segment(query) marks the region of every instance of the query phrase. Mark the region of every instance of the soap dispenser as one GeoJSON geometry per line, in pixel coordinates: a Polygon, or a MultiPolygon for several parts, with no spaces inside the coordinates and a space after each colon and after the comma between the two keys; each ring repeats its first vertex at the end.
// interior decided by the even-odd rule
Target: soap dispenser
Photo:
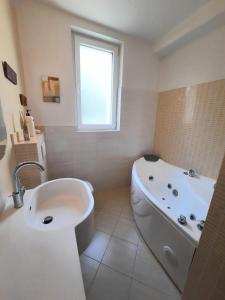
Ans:
{"type": "Polygon", "coordinates": [[[30,137],[35,137],[36,135],[35,127],[33,118],[30,114],[29,112],[32,110],[27,109],[26,112],[26,122],[28,130],[30,137]]]}

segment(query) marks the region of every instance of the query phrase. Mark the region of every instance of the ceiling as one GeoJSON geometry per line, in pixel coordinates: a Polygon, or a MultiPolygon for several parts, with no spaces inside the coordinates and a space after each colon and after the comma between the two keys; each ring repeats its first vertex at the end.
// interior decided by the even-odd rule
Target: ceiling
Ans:
{"type": "Polygon", "coordinates": [[[85,18],[91,20],[119,31],[143,38],[153,41],[169,31],[181,22],[184,18],[188,17],[199,8],[208,2],[208,0],[43,0],[43,1],[57,6],[65,10],[85,18]]]}

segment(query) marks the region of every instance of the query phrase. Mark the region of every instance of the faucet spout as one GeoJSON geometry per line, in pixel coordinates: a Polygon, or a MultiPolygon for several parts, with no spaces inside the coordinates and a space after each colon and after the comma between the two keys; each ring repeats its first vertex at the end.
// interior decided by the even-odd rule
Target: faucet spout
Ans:
{"type": "Polygon", "coordinates": [[[196,173],[195,170],[191,169],[190,169],[188,173],[189,176],[192,177],[196,177],[196,173]]]}
{"type": "Polygon", "coordinates": [[[13,173],[13,192],[12,196],[14,201],[14,206],[15,208],[19,208],[23,206],[23,196],[25,192],[25,191],[24,187],[21,187],[21,186],[18,174],[21,169],[27,166],[34,166],[38,167],[41,171],[44,171],[45,169],[39,162],[35,161],[28,161],[17,164],[16,166],[13,173]]]}

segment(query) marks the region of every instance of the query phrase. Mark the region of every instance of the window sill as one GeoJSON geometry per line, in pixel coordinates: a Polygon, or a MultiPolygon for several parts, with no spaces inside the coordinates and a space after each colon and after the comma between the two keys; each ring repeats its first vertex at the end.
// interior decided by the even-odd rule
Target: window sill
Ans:
{"type": "Polygon", "coordinates": [[[76,131],[79,132],[83,133],[81,132],[88,133],[100,133],[105,132],[103,133],[108,132],[120,132],[120,129],[77,129],[76,127],[76,131]]]}

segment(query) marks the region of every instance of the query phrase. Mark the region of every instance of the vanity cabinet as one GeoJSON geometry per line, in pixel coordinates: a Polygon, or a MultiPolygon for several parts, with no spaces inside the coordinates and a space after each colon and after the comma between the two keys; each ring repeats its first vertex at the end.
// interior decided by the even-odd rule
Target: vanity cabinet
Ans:
{"type": "Polygon", "coordinates": [[[33,188],[48,180],[47,169],[46,149],[45,142],[44,134],[43,132],[39,134],[27,141],[17,142],[13,143],[13,149],[15,156],[16,163],[27,161],[37,161],[43,165],[45,169],[45,172],[40,172],[40,170],[32,166],[28,166],[22,169],[19,174],[21,183],[23,185],[28,189],[33,188]]]}

